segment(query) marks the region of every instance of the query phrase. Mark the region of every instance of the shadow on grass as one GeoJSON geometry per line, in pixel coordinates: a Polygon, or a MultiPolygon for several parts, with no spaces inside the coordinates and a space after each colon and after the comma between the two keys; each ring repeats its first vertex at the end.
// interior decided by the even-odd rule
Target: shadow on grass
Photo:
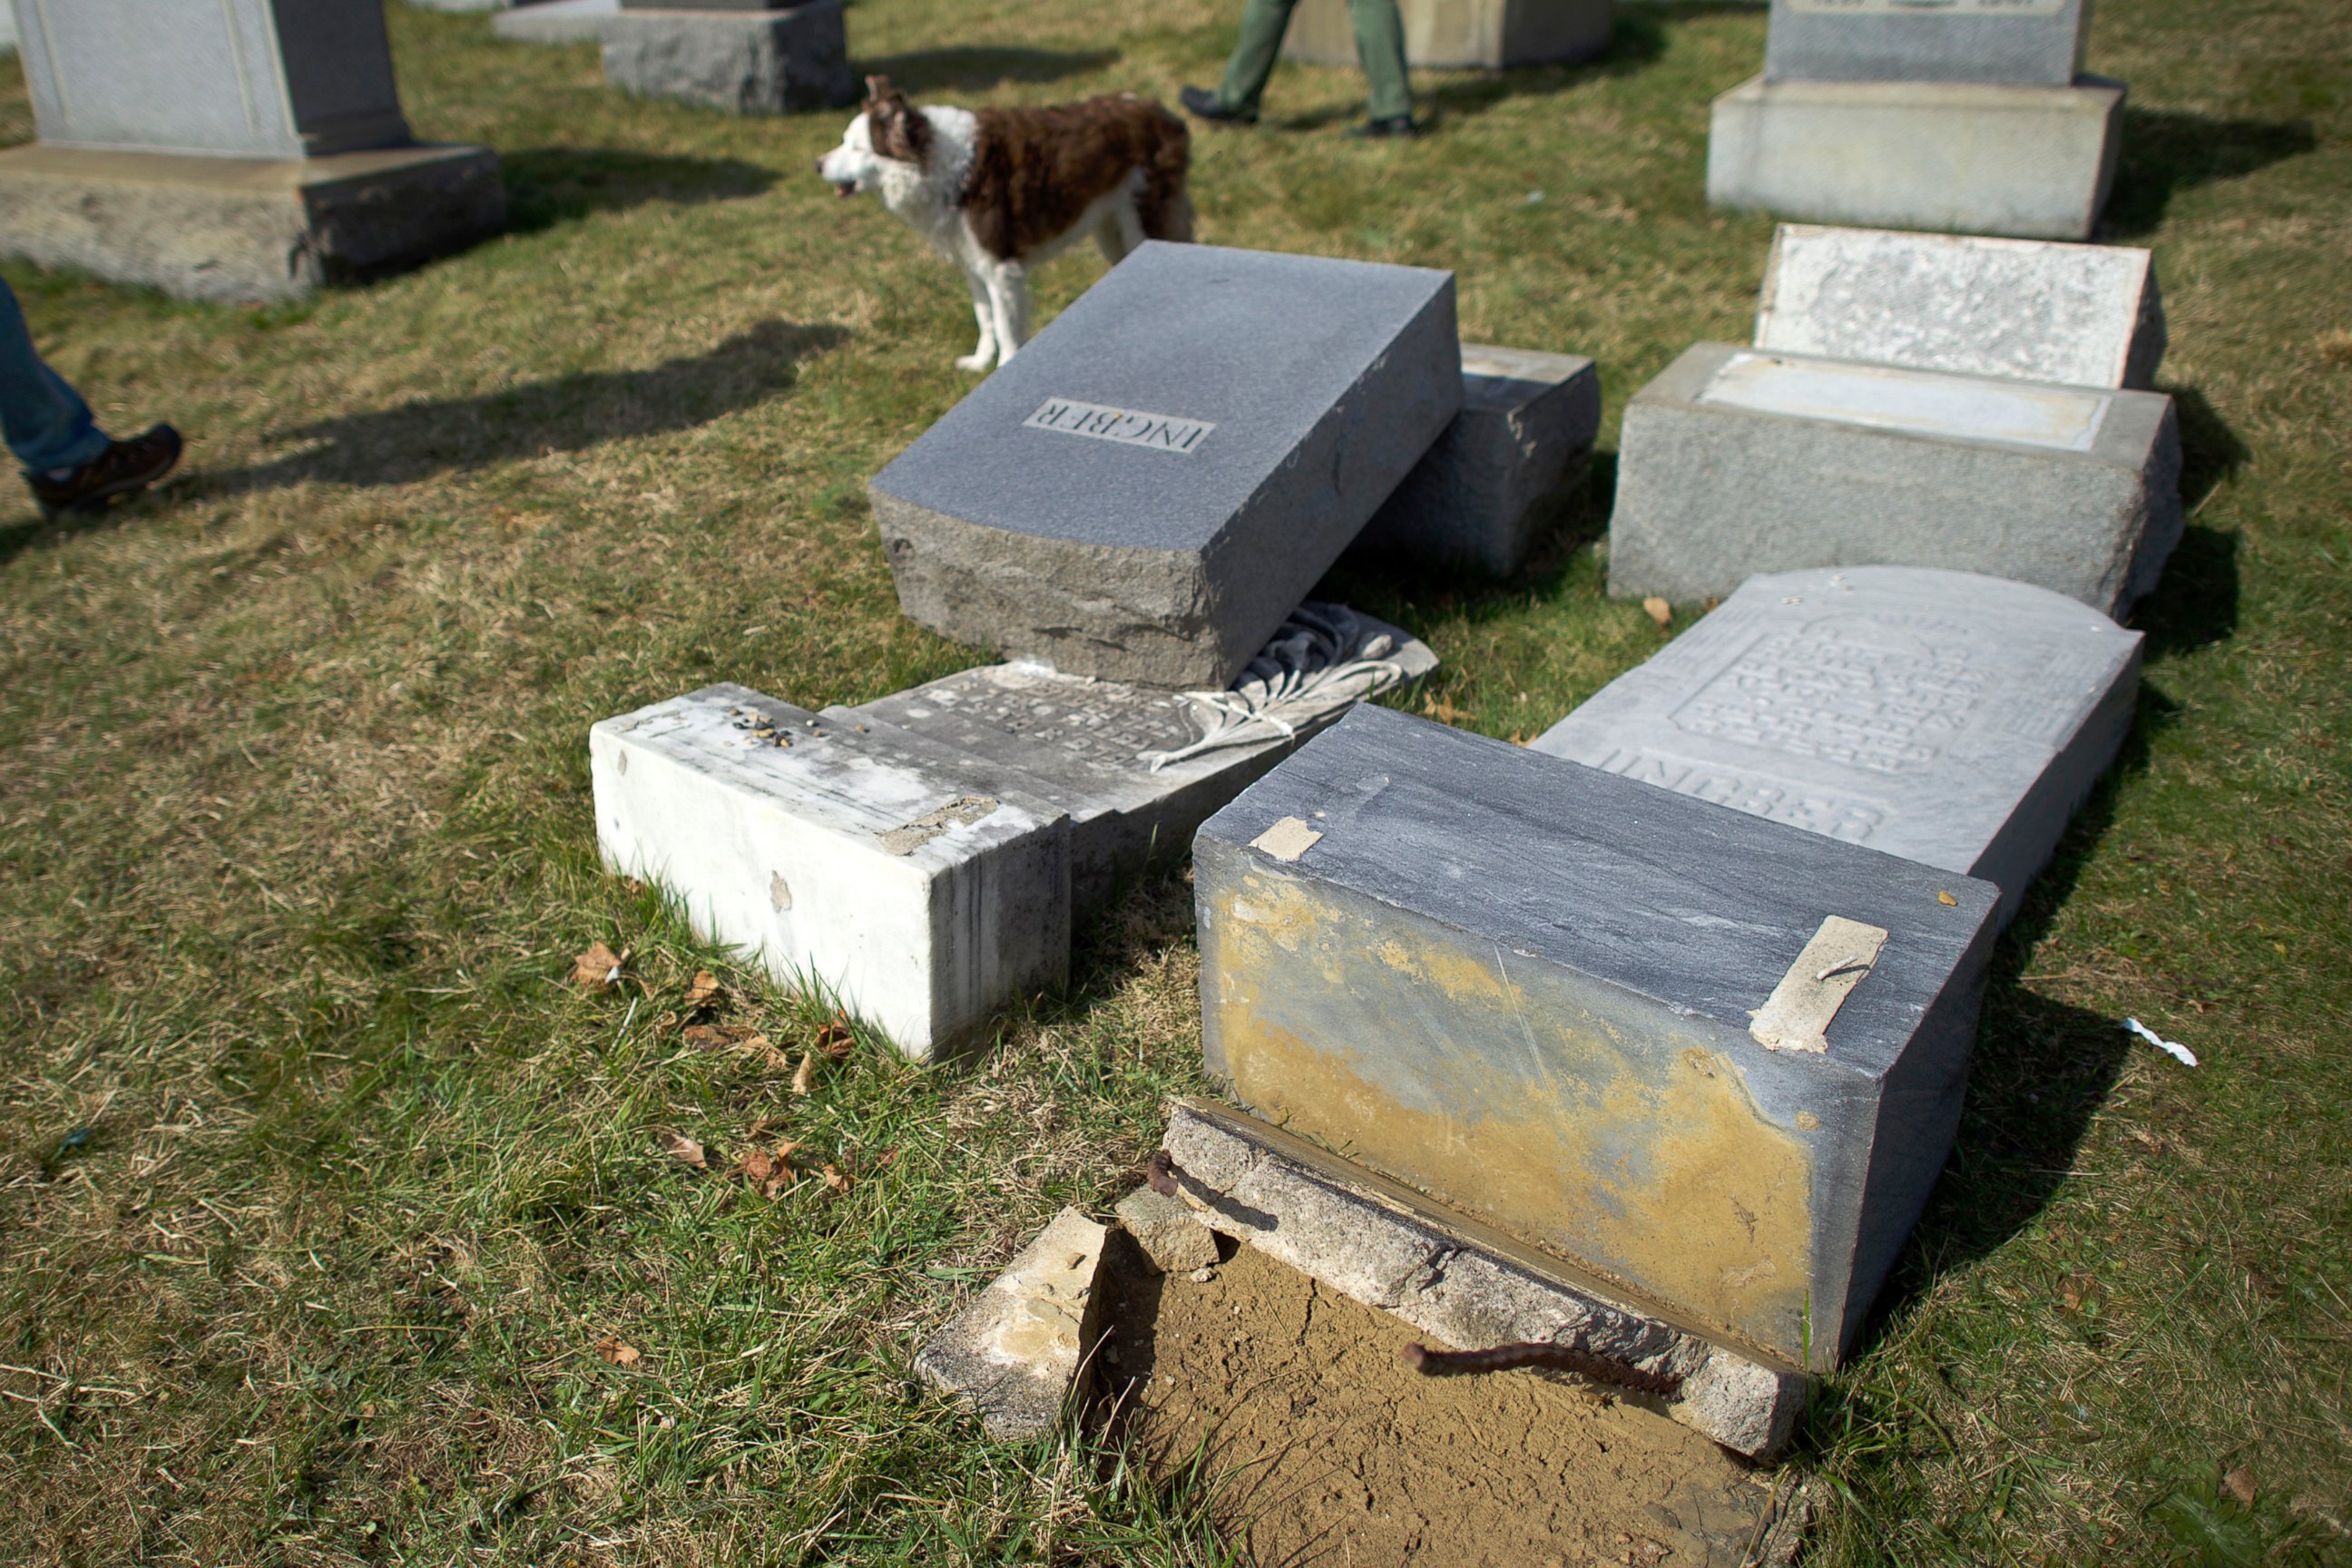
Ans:
{"type": "MultiPolygon", "coordinates": [[[[1669,7],[1645,7],[1643,15],[1619,11],[1611,49],[1599,58],[1580,63],[1527,67],[1454,77],[1415,92],[1414,111],[1428,128],[1440,130],[1448,120],[1475,117],[1496,104],[1514,98],[1550,95],[1584,83],[1627,76],[1646,68],[1664,54],[1667,37],[1660,17],[1673,18],[1669,7]]],[[[1307,131],[1353,119],[1362,111],[1356,105],[1270,121],[1283,130],[1307,131]]]]}
{"type": "Polygon", "coordinates": [[[1938,1278],[1996,1252],[2042,1213],[2068,1177],[2091,1119],[2106,1100],[2134,1046],[2118,1019],[2048,998],[2028,988],[2024,973],[2112,820],[2126,781],[2147,768],[2151,738],[2179,721],[2179,709],[2158,689],[2144,684],[2124,750],[2074,819],[2051,864],[2028,889],[2019,914],[1995,949],[1955,1144],[1925,1212],[1876,1302],[1849,1361],[1862,1356],[1884,1331],[1888,1320],[1927,1293],[1938,1278]]]}
{"type": "Polygon", "coordinates": [[[2314,151],[2318,141],[2309,121],[2276,121],[2219,119],[2189,111],[2126,107],[2117,175],[2102,226],[2102,237],[2144,237],[2159,224],[2175,192],[2185,188],[2238,178],[2273,163],[2314,151]]]}
{"type": "Polygon", "coordinates": [[[867,75],[887,75],[894,84],[915,95],[942,91],[981,91],[1006,83],[1045,83],[1100,70],[1117,62],[1122,57],[1118,49],[1057,50],[1029,48],[944,47],[856,60],[853,64],[861,82],[867,75]]]}
{"type": "Polygon", "coordinates": [[[840,326],[768,321],[734,335],[706,353],[676,358],[646,369],[583,373],[464,398],[416,402],[327,419],[272,433],[278,440],[310,443],[305,449],[272,462],[202,476],[204,489],[214,495],[288,486],[309,480],[359,487],[406,484],[436,474],[594,447],[610,441],[688,429],[772,396],[795,384],[799,362],[834,348],[850,335],[840,326]]]}
{"type": "Polygon", "coordinates": [[[594,212],[616,210],[658,201],[692,205],[756,196],[767,191],[777,180],[774,172],[738,159],[693,157],[622,150],[548,147],[500,153],[499,163],[509,198],[509,232],[536,232],[594,212]]]}

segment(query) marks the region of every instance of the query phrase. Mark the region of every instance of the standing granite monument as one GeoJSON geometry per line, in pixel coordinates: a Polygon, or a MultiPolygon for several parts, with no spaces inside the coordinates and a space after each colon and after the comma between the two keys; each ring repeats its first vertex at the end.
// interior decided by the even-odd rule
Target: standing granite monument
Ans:
{"type": "Polygon", "coordinates": [[[2080,72],[2090,7],[2082,0],[1771,0],[1765,70],[1714,102],[1706,192],[1712,206],[1768,209],[1798,217],[2051,238],[2088,238],[2115,176],[2124,86],[2080,72]]]}
{"type": "Polygon", "coordinates": [[[1999,890],[1990,884],[1381,709],[1358,708],[1237,797],[1197,835],[1195,867],[1205,1063],[1253,1112],[1618,1286],[1618,1299],[1645,1301],[1751,1353],[1827,1370],[1848,1350],[1940,1171],[1954,1133],[1992,942],[1999,890]]]}
{"type": "Polygon", "coordinates": [[[769,113],[845,106],[857,96],[849,63],[842,0],[625,0],[617,11],[593,22],[593,35],[603,39],[603,62],[608,83],[634,94],[669,98],[732,113],[769,113]]]}
{"type": "Polygon", "coordinates": [[[1430,269],[1147,240],[873,479],[868,491],[905,614],[950,638],[1047,661],[1061,671],[1164,688],[1223,688],[1243,670],[1454,418],[1465,395],[1451,273],[1430,269]]]}
{"type": "Polygon", "coordinates": [[[255,300],[300,296],[331,279],[425,259],[497,230],[504,222],[505,198],[494,155],[480,147],[417,144],[402,112],[379,0],[76,0],[21,5],[22,55],[41,140],[0,153],[0,253],[203,300],[255,300]]]}

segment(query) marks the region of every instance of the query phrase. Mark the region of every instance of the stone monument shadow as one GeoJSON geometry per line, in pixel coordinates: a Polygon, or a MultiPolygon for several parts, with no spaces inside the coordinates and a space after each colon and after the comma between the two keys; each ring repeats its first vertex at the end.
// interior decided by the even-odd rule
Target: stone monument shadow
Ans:
{"type": "Polygon", "coordinates": [[[856,76],[884,75],[914,96],[946,91],[982,91],[1008,82],[1030,84],[1052,82],[1104,69],[1123,58],[1118,49],[1060,50],[1022,47],[957,47],[922,50],[856,60],[856,76]]]}
{"type": "Polygon", "coordinates": [[[614,440],[688,429],[787,391],[796,383],[799,362],[827,352],[850,337],[844,327],[771,320],[732,335],[706,353],[679,356],[646,369],[578,373],[461,398],[419,401],[280,428],[272,438],[302,445],[302,449],[269,462],[202,475],[202,489],[215,496],[314,481],[356,487],[394,485],[553,452],[579,451],[614,440]]]}
{"type": "Polygon", "coordinates": [[[1958,1134],[1943,1172],[1848,1361],[1865,1355],[1893,1319],[1928,1292],[1942,1276],[1990,1256],[2032,1222],[2069,1176],[2090,1120],[2107,1099],[2136,1046],[2119,1019],[2052,998],[2031,989],[2025,973],[2113,818],[2126,780],[2148,767],[2150,737],[2178,722],[2179,706],[2144,681],[2131,731],[2120,753],[2071,823],[2050,867],[2031,885],[2018,915],[1994,951],[1958,1134]]]}
{"type": "Polygon", "coordinates": [[[778,179],[777,172],[739,159],[694,157],[621,149],[541,147],[501,153],[500,163],[508,195],[510,232],[532,233],[597,212],[619,210],[653,202],[697,205],[762,195],[778,179]]]}
{"type": "Polygon", "coordinates": [[[2143,238],[2158,226],[2176,190],[2236,178],[2315,150],[2319,142],[2309,120],[2281,121],[2221,119],[2190,111],[2133,107],[2126,104],[2117,177],[2101,225],[2101,239],[2143,238]]]}
{"type": "MultiPolygon", "coordinates": [[[[1496,70],[1445,72],[1446,79],[1415,89],[1414,111],[1429,127],[1441,130],[1450,119],[1475,117],[1497,104],[1515,98],[1549,96],[1584,83],[1627,76],[1644,68],[1664,54],[1668,38],[1658,15],[1672,16],[1669,7],[1644,7],[1641,15],[1620,9],[1610,51],[1591,61],[1517,67],[1496,70]]],[[[1267,122],[1283,130],[1309,131],[1356,120],[1362,113],[1360,101],[1350,101],[1336,108],[1269,119],[1267,122]]]]}

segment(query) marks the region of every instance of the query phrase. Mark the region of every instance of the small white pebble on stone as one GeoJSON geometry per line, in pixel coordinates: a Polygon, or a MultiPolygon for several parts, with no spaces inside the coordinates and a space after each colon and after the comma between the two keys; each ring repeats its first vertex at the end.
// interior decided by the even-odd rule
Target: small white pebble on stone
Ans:
{"type": "Polygon", "coordinates": [[[1205,1284],[1214,1279],[1217,1271],[1212,1267],[1203,1267],[1192,1271],[1186,1278],[1194,1284],[1205,1284]]]}

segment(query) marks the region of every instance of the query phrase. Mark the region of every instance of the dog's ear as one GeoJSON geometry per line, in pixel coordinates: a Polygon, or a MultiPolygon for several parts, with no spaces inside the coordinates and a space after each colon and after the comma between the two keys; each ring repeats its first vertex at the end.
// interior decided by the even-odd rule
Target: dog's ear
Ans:
{"type": "Polygon", "coordinates": [[[874,75],[867,78],[866,81],[869,105],[883,105],[895,100],[899,106],[904,106],[906,100],[904,93],[894,86],[886,75],[874,75]]]}
{"type": "Polygon", "coordinates": [[[887,77],[877,76],[867,79],[869,100],[866,111],[871,145],[878,156],[921,164],[925,163],[930,140],[930,127],[928,121],[909,103],[904,92],[893,86],[887,77]]]}

